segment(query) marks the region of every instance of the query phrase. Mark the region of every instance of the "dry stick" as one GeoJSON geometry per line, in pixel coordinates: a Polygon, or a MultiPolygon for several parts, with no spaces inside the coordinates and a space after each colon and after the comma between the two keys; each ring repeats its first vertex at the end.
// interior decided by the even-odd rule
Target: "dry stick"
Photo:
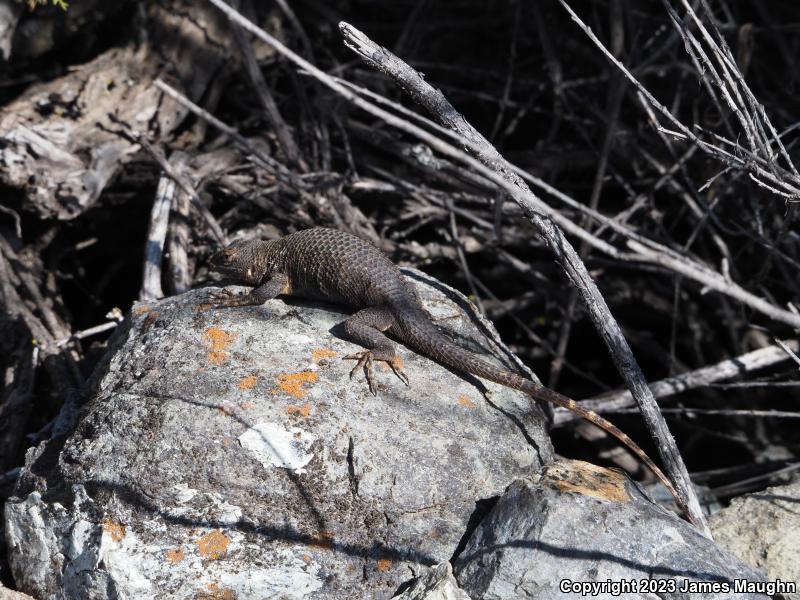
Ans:
{"type": "Polygon", "coordinates": [[[749,490],[762,488],[761,482],[766,479],[772,479],[778,476],[800,470],[800,462],[796,462],[788,465],[777,470],[755,476],[736,482],[711,489],[710,492],[716,497],[728,495],[739,495],[749,490]],[[747,485],[758,482],[758,486],[747,485]]]}
{"type": "MultiPolygon", "coordinates": [[[[720,381],[749,373],[790,359],[792,351],[797,351],[800,345],[797,340],[776,341],[777,345],[763,348],[705,367],[660,380],[650,384],[650,389],[656,398],[662,398],[720,381]]],[[[582,402],[581,405],[597,412],[604,412],[626,408],[635,404],[628,390],[615,390],[582,402]]],[[[554,421],[559,424],[575,420],[574,415],[557,410],[554,421]]]]}
{"type": "Polygon", "coordinates": [[[10,215],[14,219],[15,233],[17,238],[22,238],[21,219],[20,215],[14,210],[4,206],[0,203],[0,212],[10,215]]]}
{"type": "Polygon", "coordinates": [[[240,26],[234,25],[233,30],[236,40],[244,59],[244,64],[254,89],[264,109],[265,116],[275,132],[279,142],[290,164],[297,165],[299,161],[299,150],[288,126],[283,118],[269,89],[256,59],[252,46],[240,26]]]}
{"type": "Polygon", "coordinates": [[[790,341],[782,341],[774,338],[775,343],[786,353],[786,355],[799,365],[800,365],[800,357],[798,357],[796,353],[798,350],[798,343],[790,341]]]}
{"type": "Polygon", "coordinates": [[[191,276],[188,259],[191,234],[189,219],[191,198],[182,188],[177,191],[173,200],[171,215],[169,221],[167,263],[168,279],[167,277],[168,290],[170,294],[179,294],[191,289],[191,276]]]}
{"type": "MultiPolygon", "coordinates": [[[[158,182],[156,194],[151,212],[151,220],[146,245],[142,287],[140,293],[140,300],[146,301],[159,299],[164,297],[161,281],[163,251],[166,239],[171,209],[177,186],[176,182],[167,175],[163,173],[158,182]]],[[[177,153],[170,158],[171,166],[179,168],[188,158],[185,153],[177,153]]]]}
{"type": "Polygon", "coordinates": [[[111,321],[83,330],[74,333],[68,337],[62,338],[56,341],[56,346],[63,347],[73,342],[113,329],[119,325],[119,321],[111,321]]]}
{"type": "MultiPolygon", "coordinates": [[[[768,418],[795,419],[800,419],[800,412],[769,410],[727,409],[711,409],[687,407],[681,407],[679,408],[662,408],[662,412],[666,414],[693,415],[703,415],[726,416],[768,418]]],[[[626,409],[612,409],[604,412],[616,414],[625,414],[637,412],[637,409],[626,409]]]]}
{"type": "MultiPolygon", "coordinates": [[[[528,199],[533,208],[547,218],[555,222],[559,227],[595,248],[614,258],[621,260],[637,260],[635,256],[622,253],[612,245],[594,235],[553,208],[531,193],[528,199]]],[[[479,147],[456,132],[445,128],[402,106],[361,87],[337,78],[333,78],[336,82],[361,95],[375,100],[377,104],[383,104],[402,114],[427,126],[475,152],[480,152],[479,147]]],[[[521,169],[512,165],[516,173],[525,180],[553,193],[560,200],[575,209],[584,212],[598,222],[605,223],[603,215],[592,213],[588,208],[540,180],[531,176],[521,169]]],[[[495,177],[489,183],[472,175],[475,185],[482,187],[494,183],[504,189],[507,182],[503,180],[504,184],[500,184],[495,177]]],[[[636,235],[619,224],[623,236],[628,237],[636,235]]],[[[470,174],[463,169],[460,174],[466,177],[470,174]]],[[[458,160],[465,162],[464,157],[458,156],[458,160]]],[[[409,130],[405,130],[414,135],[420,136],[409,130]]],[[[473,167],[472,163],[466,163],[473,167]]],[[[443,163],[447,162],[439,159],[443,163]]]]}
{"type": "Polygon", "coordinates": [[[447,198],[446,204],[449,214],[449,221],[451,234],[453,238],[453,245],[455,246],[464,276],[469,286],[478,309],[481,315],[485,316],[486,312],[479,294],[465,254],[462,241],[459,234],[455,216],[454,206],[451,198],[447,198]]]}
{"type": "MultiPolygon", "coordinates": [[[[405,88],[414,80],[419,88],[409,90],[413,98],[431,109],[445,125],[461,134],[467,144],[477,151],[479,160],[424,130],[368,102],[286,47],[275,38],[253,24],[220,0],[208,0],[234,21],[246,28],[294,63],[306,70],[320,81],[356,106],[381,119],[389,125],[414,136],[426,143],[434,150],[465,164],[509,193],[521,207],[556,257],[570,279],[580,290],[589,312],[608,347],[614,362],[639,403],[645,421],[654,439],[662,459],[679,492],[676,500],[686,507],[687,517],[706,535],[710,537],[710,533],[687,472],[673,439],[646,384],[644,377],[620,329],[584,266],[563,234],[550,219],[543,218],[534,208],[539,201],[503,158],[450,105],[442,95],[435,92],[418,73],[394,57],[405,68],[401,70],[412,76],[402,84],[405,88]]],[[[366,44],[365,48],[378,48],[362,34],[357,34],[349,25],[342,23],[340,27],[350,43],[355,45],[355,37],[366,44]]]]}
{"type": "MultiPolygon", "coordinates": [[[[64,402],[68,401],[70,390],[75,387],[79,388],[83,386],[84,380],[70,353],[61,351],[55,344],[55,337],[48,328],[32,310],[18,292],[18,288],[22,287],[24,280],[21,273],[16,272],[11,261],[19,264],[19,259],[6,239],[0,234],[0,300],[5,312],[13,318],[21,318],[33,336],[34,352],[34,366],[41,363],[47,372],[52,386],[58,391],[64,402]],[[45,356],[37,362],[40,352],[45,356]]],[[[43,314],[42,306],[34,300],[40,313],[43,314]]],[[[63,331],[64,327],[57,327],[57,331],[63,331]]]]}
{"type": "MultiPolygon", "coordinates": [[[[159,150],[146,141],[143,137],[139,136],[137,141],[152,157],[158,163],[165,175],[174,181],[189,197],[193,205],[205,222],[214,237],[220,245],[227,245],[227,239],[219,224],[214,217],[202,202],[191,184],[186,181],[184,177],[177,172],[175,170],[159,150]]],[[[159,80],[154,83],[158,84],[159,80]]]]}

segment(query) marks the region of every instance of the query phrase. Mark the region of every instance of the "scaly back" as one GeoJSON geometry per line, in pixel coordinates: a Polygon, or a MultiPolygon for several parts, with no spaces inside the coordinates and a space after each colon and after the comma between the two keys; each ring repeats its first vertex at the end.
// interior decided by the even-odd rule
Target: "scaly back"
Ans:
{"type": "Polygon", "coordinates": [[[293,294],[339,302],[357,308],[407,302],[419,305],[414,292],[406,282],[396,265],[376,247],[349,233],[327,228],[312,228],[291,234],[280,239],[283,270],[290,280],[293,294]]]}

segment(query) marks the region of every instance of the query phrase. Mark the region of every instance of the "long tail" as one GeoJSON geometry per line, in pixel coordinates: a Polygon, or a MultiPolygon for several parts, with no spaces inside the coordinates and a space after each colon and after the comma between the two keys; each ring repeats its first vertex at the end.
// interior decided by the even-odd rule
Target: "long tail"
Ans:
{"type": "Polygon", "coordinates": [[[475,354],[451,342],[431,322],[417,318],[403,319],[400,324],[403,339],[427,356],[457,370],[470,373],[474,375],[523,392],[536,399],[549,402],[567,409],[615,437],[641,460],[658,478],[671,493],[680,509],[688,517],[688,507],[671,482],[661,470],[635,442],[612,423],[598,414],[583,407],[575,401],[557,392],[512,372],[500,368],[487,362],[475,354]]]}

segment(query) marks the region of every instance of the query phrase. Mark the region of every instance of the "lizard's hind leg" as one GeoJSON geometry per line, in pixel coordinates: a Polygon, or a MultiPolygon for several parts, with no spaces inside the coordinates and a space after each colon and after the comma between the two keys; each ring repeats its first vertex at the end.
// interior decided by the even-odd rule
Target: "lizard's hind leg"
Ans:
{"type": "Polygon", "coordinates": [[[359,369],[363,368],[370,391],[376,395],[373,373],[373,361],[378,360],[386,362],[401,381],[409,386],[409,380],[403,370],[403,363],[401,357],[397,354],[396,347],[383,333],[394,324],[394,318],[389,309],[382,307],[371,307],[359,311],[348,318],[344,323],[345,330],[349,339],[368,349],[343,357],[347,359],[354,359],[358,361],[350,373],[351,379],[359,369]]]}

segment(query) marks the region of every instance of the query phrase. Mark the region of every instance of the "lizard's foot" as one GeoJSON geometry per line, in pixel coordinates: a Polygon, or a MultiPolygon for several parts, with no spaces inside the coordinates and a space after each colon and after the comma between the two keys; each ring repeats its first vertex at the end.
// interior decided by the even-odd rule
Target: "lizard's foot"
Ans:
{"type": "Polygon", "coordinates": [[[344,360],[356,360],[358,361],[355,366],[350,372],[350,379],[352,379],[357,371],[363,367],[363,368],[370,392],[374,395],[377,393],[374,384],[373,353],[369,350],[365,350],[360,352],[349,355],[343,357],[344,360]]]}
{"type": "Polygon", "coordinates": [[[212,291],[208,293],[208,298],[218,300],[225,300],[236,296],[236,294],[227,288],[224,288],[218,291],[212,291]]]}
{"type": "Polygon", "coordinates": [[[404,371],[404,366],[403,361],[400,355],[395,355],[395,357],[390,360],[386,361],[394,373],[406,386],[410,387],[410,382],[408,377],[404,371]]]}
{"type": "Polygon", "coordinates": [[[357,371],[363,367],[366,379],[371,392],[376,396],[376,390],[374,382],[374,360],[382,360],[387,363],[395,374],[406,386],[410,385],[409,379],[403,369],[403,362],[400,356],[396,355],[390,359],[375,358],[372,351],[365,350],[360,352],[345,356],[342,358],[358,361],[350,373],[351,380],[357,371]]]}
{"type": "Polygon", "coordinates": [[[239,306],[242,296],[239,295],[225,288],[221,289],[223,290],[209,292],[207,298],[211,301],[207,303],[207,306],[212,306],[218,308],[239,306]]]}

